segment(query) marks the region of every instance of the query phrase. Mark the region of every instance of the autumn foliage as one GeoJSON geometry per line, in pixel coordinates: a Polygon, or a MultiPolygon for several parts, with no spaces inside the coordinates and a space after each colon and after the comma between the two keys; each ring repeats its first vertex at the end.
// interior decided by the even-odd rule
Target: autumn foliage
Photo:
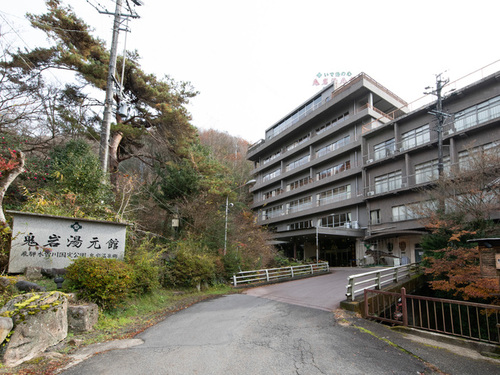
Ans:
{"type": "Polygon", "coordinates": [[[425,273],[430,276],[429,286],[434,290],[444,292],[451,297],[466,300],[482,301],[496,304],[500,303],[499,292],[500,294],[499,279],[495,277],[482,277],[480,269],[479,251],[476,243],[467,241],[477,237],[478,231],[464,229],[461,225],[434,216],[429,221],[428,228],[432,233],[425,237],[423,246],[427,248],[424,263],[425,273]],[[433,247],[438,249],[429,249],[433,247]]]}

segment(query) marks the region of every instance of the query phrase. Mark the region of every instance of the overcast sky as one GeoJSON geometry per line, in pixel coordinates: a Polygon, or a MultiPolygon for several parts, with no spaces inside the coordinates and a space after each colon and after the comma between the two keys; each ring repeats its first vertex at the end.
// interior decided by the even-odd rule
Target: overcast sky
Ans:
{"type": "MultiPolygon", "coordinates": [[[[250,2],[223,0],[143,0],[144,6],[135,8],[142,18],[130,21],[131,32],[127,37],[127,50],[137,49],[142,58],[141,63],[144,70],[160,76],[168,75],[179,81],[190,81],[200,93],[188,107],[196,127],[217,129],[243,138],[252,143],[264,137],[266,129],[322,88],[312,85],[318,73],[350,72],[353,76],[363,71],[409,103],[421,97],[425,86],[434,86],[436,74],[447,71],[444,76],[452,81],[500,60],[498,18],[500,14],[500,2],[495,0],[477,0],[471,3],[445,0],[393,1],[254,0],[250,2]]],[[[44,0],[3,0],[0,9],[1,38],[16,39],[19,44],[32,48],[44,42],[43,36],[33,34],[23,16],[27,12],[38,14],[45,10],[44,0]]],[[[100,15],[92,5],[100,4],[114,12],[114,0],[71,0],[63,2],[71,5],[84,20],[96,30],[96,35],[105,40],[111,40],[112,16],[100,15]]],[[[119,51],[123,51],[124,33],[120,33],[119,51]]],[[[500,70],[498,62],[494,67],[500,70]]]]}

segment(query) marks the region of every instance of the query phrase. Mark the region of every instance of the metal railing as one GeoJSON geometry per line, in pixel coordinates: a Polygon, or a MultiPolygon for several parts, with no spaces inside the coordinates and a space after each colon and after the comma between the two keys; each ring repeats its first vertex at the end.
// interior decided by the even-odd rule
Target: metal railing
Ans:
{"type": "Polygon", "coordinates": [[[376,290],[365,290],[365,318],[368,318],[385,322],[448,335],[456,336],[472,340],[496,344],[500,344],[500,306],[421,296],[406,294],[406,289],[402,288],[401,293],[387,292],[376,290]]]}
{"type": "Polygon", "coordinates": [[[329,271],[329,266],[328,262],[320,262],[318,263],[295,266],[276,268],[256,270],[238,272],[240,273],[233,275],[233,285],[236,286],[239,284],[246,284],[277,281],[321,273],[325,273],[329,271]]]}
{"type": "Polygon", "coordinates": [[[346,287],[347,290],[346,295],[348,301],[353,301],[356,296],[360,294],[366,289],[372,289],[370,288],[380,289],[384,286],[401,281],[402,279],[407,278],[420,273],[419,263],[413,263],[396,267],[380,269],[365,273],[352,275],[348,277],[348,283],[346,287]]]}

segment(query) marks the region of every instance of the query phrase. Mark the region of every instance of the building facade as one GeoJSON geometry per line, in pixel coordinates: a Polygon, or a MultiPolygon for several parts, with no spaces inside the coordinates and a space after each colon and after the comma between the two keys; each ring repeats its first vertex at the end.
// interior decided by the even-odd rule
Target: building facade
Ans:
{"type": "MultiPolygon", "coordinates": [[[[367,75],[361,73],[337,89],[330,85],[295,109],[266,131],[265,138],[249,148],[248,157],[254,164],[255,184],[251,190],[254,198],[253,208],[257,215],[257,222],[272,231],[277,244],[288,256],[300,259],[315,258],[329,261],[331,266],[351,266],[374,262],[370,255],[375,250],[385,253],[385,263],[393,264],[419,261],[423,253],[418,242],[425,229],[420,218],[411,207],[424,199],[421,189],[438,178],[438,124],[435,111],[435,102],[410,112],[406,102],[367,75]]],[[[473,147],[498,149],[500,137],[500,73],[483,79],[443,97],[442,158],[445,171],[466,161],[468,150],[473,147]]]]}

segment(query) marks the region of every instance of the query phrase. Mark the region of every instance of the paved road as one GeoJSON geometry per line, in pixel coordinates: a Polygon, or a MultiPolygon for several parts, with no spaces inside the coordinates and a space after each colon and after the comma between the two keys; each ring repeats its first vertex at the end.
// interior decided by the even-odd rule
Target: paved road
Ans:
{"type": "Polygon", "coordinates": [[[326,275],[292,281],[248,289],[245,294],[274,300],[328,311],[332,311],[340,307],[340,302],[345,299],[347,280],[348,276],[361,273],[367,272],[367,269],[359,268],[331,268],[331,273],[326,275]]]}
{"type": "Polygon", "coordinates": [[[197,304],[172,316],[136,337],[143,340],[144,344],[129,348],[101,353],[65,371],[64,375],[129,374],[205,374],[301,374],[305,375],[324,374],[411,374],[432,373],[423,362],[372,336],[353,327],[337,324],[332,313],[321,310],[302,307],[246,295],[230,295],[197,304]]]}
{"type": "MultiPolygon", "coordinates": [[[[394,331],[383,325],[362,319],[339,310],[332,314],[338,302],[328,302],[332,292],[330,275],[260,288],[255,288],[243,294],[225,296],[196,304],[171,316],[139,335],[135,339],[99,344],[97,348],[89,347],[76,354],[82,359],[89,353],[100,353],[64,371],[63,375],[156,375],[269,374],[288,374],[305,375],[328,374],[410,374],[414,375],[431,374],[469,375],[474,373],[489,374],[500,374],[500,361],[486,360],[475,352],[471,353],[462,348],[440,346],[439,342],[430,340],[420,341],[409,335],[394,331]]],[[[344,280],[353,269],[344,270],[333,273],[344,280]]],[[[345,284],[341,283],[340,291],[345,294],[345,284]]]]}

